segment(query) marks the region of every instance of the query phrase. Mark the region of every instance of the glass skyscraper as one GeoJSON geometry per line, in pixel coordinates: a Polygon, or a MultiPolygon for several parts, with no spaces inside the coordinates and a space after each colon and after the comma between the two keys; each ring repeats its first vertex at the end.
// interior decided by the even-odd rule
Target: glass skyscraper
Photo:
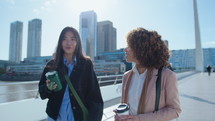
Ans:
{"type": "Polygon", "coordinates": [[[87,12],[82,12],[80,15],[79,26],[80,24],[79,29],[80,35],[82,40],[82,44],[84,51],[86,55],[92,57],[90,58],[94,60],[95,55],[96,57],[97,51],[96,47],[97,45],[97,16],[95,12],[93,11],[85,11],[87,12]]]}
{"type": "Polygon", "coordinates": [[[16,63],[20,63],[22,55],[22,47],[23,31],[23,22],[17,21],[13,22],[12,22],[10,26],[10,37],[9,52],[9,61],[12,62],[16,63]]]}
{"type": "Polygon", "coordinates": [[[110,21],[102,21],[97,23],[97,55],[102,52],[111,52],[116,50],[116,28],[113,27],[113,23],[110,21]]]}
{"type": "Polygon", "coordinates": [[[28,23],[28,37],[27,52],[27,57],[33,57],[40,56],[41,54],[41,37],[42,31],[41,33],[42,29],[42,21],[39,19],[32,19],[34,20],[30,20],[28,23]]]}

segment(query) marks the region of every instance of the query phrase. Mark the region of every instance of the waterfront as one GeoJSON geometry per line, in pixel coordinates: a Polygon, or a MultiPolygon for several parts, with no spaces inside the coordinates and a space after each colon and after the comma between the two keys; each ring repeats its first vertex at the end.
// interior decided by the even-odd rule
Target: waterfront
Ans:
{"type": "Polygon", "coordinates": [[[32,98],[36,97],[38,89],[38,81],[28,82],[10,82],[0,81],[0,103],[4,103],[9,102],[20,100],[31,98],[32,98]]]}

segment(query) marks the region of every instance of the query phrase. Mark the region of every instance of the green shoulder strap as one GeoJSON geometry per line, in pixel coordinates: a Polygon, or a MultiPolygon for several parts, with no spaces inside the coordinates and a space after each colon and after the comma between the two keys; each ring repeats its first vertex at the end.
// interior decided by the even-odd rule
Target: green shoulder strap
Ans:
{"type": "Polygon", "coordinates": [[[72,93],[75,97],[75,98],[77,101],[83,112],[83,115],[84,121],[88,121],[88,110],[87,109],[81,100],[73,86],[72,83],[71,83],[69,78],[68,75],[64,75],[65,78],[72,93]]]}

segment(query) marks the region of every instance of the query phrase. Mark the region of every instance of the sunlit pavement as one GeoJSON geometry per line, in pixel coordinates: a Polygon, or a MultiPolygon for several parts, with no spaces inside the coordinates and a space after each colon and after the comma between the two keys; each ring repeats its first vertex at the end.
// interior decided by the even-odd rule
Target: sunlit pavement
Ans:
{"type": "Polygon", "coordinates": [[[179,81],[179,85],[180,97],[181,102],[182,112],[179,118],[179,121],[215,121],[215,73],[212,73],[209,77],[207,73],[199,73],[192,76],[186,78],[179,81]]]}
{"type": "MultiPolygon", "coordinates": [[[[180,96],[181,105],[182,111],[179,118],[178,117],[178,121],[215,121],[215,73],[212,73],[209,77],[207,73],[198,73],[182,79],[178,80],[178,85],[180,96]]],[[[116,107],[118,105],[114,105],[114,106],[104,109],[103,121],[114,121],[114,115],[113,111],[116,107]]],[[[177,120],[173,120],[171,121],[175,121],[177,120]]]]}
{"type": "MultiPolygon", "coordinates": [[[[182,112],[178,120],[181,121],[215,121],[215,73],[214,73],[210,76],[207,75],[207,73],[197,73],[187,72],[183,73],[176,73],[178,80],[179,78],[178,85],[182,110],[182,112]]],[[[37,99],[31,98],[32,99],[28,99],[12,102],[0,103],[0,111],[1,117],[0,119],[3,121],[41,121],[42,119],[46,119],[47,115],[45,112],[45,108],[46,106],[47,100],[45,101],[38,98],[37,99]]],[[[113,111],[117,106],[120,101],[119,102],[120,97],[114,99],[109,101],[105,101],[104,113],[102,121],[114,121],[114,113],[113,111]]],[[[108,86],[102,87],[103,92],[105,96],[104,95],[104,99],[108,100],[109,98],[107,97],[114,95],[114,90],[116,91],[115,93],[119,93],[118,86],[120,89],[120,83],[119,85],[115,85],[111,86],[110,90],[112,90],[113,92],[108,91],[112,94],[108,96],[106,91],[109,90],[108,86]]],[[[177,120],[172,120],[175,121],[177,120]]]]}

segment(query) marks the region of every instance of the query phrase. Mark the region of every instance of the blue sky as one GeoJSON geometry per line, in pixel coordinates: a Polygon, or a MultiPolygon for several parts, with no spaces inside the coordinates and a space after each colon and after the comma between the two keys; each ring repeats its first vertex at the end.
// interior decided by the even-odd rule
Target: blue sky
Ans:
{"type": "MultiPolygon", "coordinates": [[[[194,23],[193,6],[193,0],[0,0],[0,48],[1,52],[0,56],[0,60],[8,60],[9,52],[9,43],[10,23],[18,20],[23,22],[24,27],[23,30],[23,37],[22,58],[25,58],[27,54],[27,31],[28,21],[37,18],[42,19],[42,36],[41,55],[44,56],[51,55],[55,50],[58,38],[61,31],[65,26],[73,26],[79,30],[79,14],[84,11],[93,10],[97,13],[98,21],[109,20],[113,22],[113,26],[117,29],[117,49],[126,47],[125,38],[126,34],[132,29],[138,27],[143,27],[150,30],[156,30],[161,35],[164,40],[168,40],[170,50],[187,49],[193,49],[195,46],[194,23]]],[[[212,12],[215,11],[215,0],[197,0],[199,17],[200,28],[202,44],[203,48],[215,47],[215,14],[212,12]]]]}

